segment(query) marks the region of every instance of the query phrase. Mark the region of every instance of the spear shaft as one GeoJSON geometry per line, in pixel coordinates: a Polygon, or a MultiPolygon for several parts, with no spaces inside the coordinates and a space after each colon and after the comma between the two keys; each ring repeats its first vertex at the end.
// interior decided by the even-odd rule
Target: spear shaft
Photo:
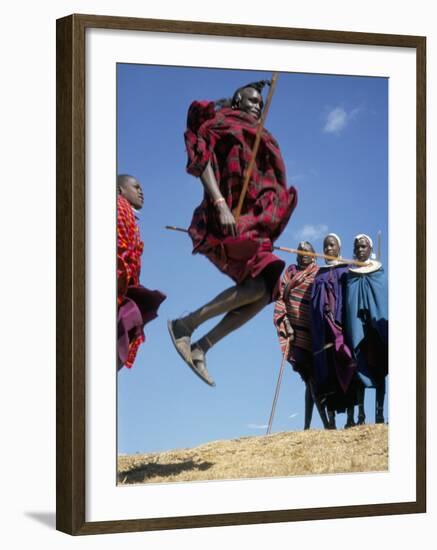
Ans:
{"type": "Polygon", "coordinates": [[[259,147],[262,133],[269,109],[278,77],[278,73],[273,73],[269,91],[265,106],[262,112],[261,118],[258,125],[254,146],[249,164],[244,177],[242,189],[240,195],[238,204],[234,212],[234,217],[237,224],[240,217],[242,208],[247,191],[250,179],[255,163],[256,157],[259,147]]]}
{"type": "Polygon", "coordinates": [[[275,392],[268,424],[266,435],[270,435],[272,426],[278,398],[285,364],[285,360],[287,359],[290,345],[290,341],[291,340],[287,339],[286,346],[283,354],[279,373],[275,392]]]}
{"type": "MultiPolygon", "coordinates": [[[[361,262],[357,260],[347,259],[326,255],[318,253],[313,253],[309,251],[300,250],[281,246],[273,246],[273,249],[289,253],[292,253],[303,256],[308,256],[325,259],[326,260],[338,260],[342,263],[351,264],[359,266],[363,266],[368,265],[364,262],[361,262]]],[[[170,226],[165,226],[166,229],[185,233],[189,233],[187,229],[176,227],[178,226],[170,226]]]]}
{"type": "Polygon", "coordinates": [[[319,253],[315,253],[308,251],[279,246],[274,246],[273,249],[296,254],[303,256],[308,256],[333,261],[338,260],[343,263],[351,264],[359,266],[363,266],[368,265],[364,262],[361,262],[357,260],[340,258],[338,257],[327,255],[319,253]]]}

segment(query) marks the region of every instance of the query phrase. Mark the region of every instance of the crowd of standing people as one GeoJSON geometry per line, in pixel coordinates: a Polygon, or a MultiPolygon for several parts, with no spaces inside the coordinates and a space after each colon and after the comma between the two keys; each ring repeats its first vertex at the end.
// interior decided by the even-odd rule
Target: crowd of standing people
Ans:
{"type": "Polygon", "coordinates": [[[343,260],[341,256],[341,241],[338,235],[331,233],[325,236],[323,245],[326,264],[322,267],[317,266],[313,246],[308,242],[299,242],[297,263],[288,267],[282,278],[280,296],[275,305],[274,322],[277,329],[282,352],[287,354],[287,359],[305,383],[305,430],[310,427],[313,409],[316,403],[324,428],[336,429],[336,413],[347,413],[346,428],[365,423],[364,400],[365,388],[375,388],[375,423],[384,423],[384,412],[385,380],[388,373],[388,335],[387,280],[382,264],[374,258],[372,239],[368,235],[360,234],[355,237],[353,244],[353,261],[343,260]],[[355,421],[354,410],[358,405],[358,416],[355,421]]]}

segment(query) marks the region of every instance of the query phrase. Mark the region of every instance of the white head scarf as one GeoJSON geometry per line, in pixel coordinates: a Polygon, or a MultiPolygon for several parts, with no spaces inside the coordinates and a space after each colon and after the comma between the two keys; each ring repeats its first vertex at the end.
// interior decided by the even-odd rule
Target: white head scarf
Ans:
{"type": "MultiPolygon", "coordinates": [[[[373,242],[369,235],[363,234],[359,234],[355,236],[354,241],[354,249],[356,241],[362,238],[366,239],[368,242],[371,248],[371,252],[370,257],[371,260],[375,260],[376,258],[376,256],[374,252],[373,251],[373,242]]],[[[354,257],[356,260],[356,256],[354,252],[354,257]]]]}
{"type": "Polygon", "coordinates": [[[333,237],[337,240],[340,250],[342,245],[340,237],[335,233],[330,233],[325,236],[324,240],[329,237],[333,237]]]}
{"type": "Polygon", "coordinates": [[[328,265],[336,265],[339,261],[341,258],[341,247],[342,245],[340,237],[337,234],[333,233],[328,233],[324,238],[324,242],[328,237],[332,237],[337,241],[339,248],[339,254],[337,259],[333,260],[331,260],[325,259],[325,263],[328,265]]]}

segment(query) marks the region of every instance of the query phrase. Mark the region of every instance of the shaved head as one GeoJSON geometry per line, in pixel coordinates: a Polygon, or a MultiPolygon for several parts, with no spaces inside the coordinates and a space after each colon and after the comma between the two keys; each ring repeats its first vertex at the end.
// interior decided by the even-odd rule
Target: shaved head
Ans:
{"type": "Polygon", "coordinates": [[[124,197],[130,203],[132,207],[138,210],[142,208],[144,200],[142,189],[140,184],[137,179],[133,176],[125,174],[117,175],[117,187],[118,193],[124,197]]]}
{"type": "Polygon", "coordinates": [[[123,187],[130,182],[135,181],[136,181],[136,178],[134,176],[126,174],[121,174],[117,176],[117,187],[119,191],[121,187],[123,187]]]}

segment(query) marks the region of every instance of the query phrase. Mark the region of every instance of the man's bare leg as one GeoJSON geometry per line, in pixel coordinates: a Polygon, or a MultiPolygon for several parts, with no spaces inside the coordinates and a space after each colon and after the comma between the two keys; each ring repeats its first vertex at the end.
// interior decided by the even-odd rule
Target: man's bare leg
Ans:
{"type": "Polygon", "coordinates": [[[192,367],[191,356],[191,335],[198,326],[212,318],[256,301],[267,293],[264,277],[261,275],[254,279],[249,278],[242,283],[229,288],[218,295],[212,300],[195,311],[181,318],[167,322],[171,338],[177,351],[188,365],[192,367]]]}
{"type": "Polygon", "coordinates": [[[386,389],[385,378],[377,382],[375,390],[375,423],[384,423],[384,404],[386,389]]]}
{"type": "Polygon", "coordinates": [[[347,420],[345,425],[344,428],[347,429],[355,426],[354,413],[355,407],[353,406],[347,408],[347,420]]]}
{"type": "Polygon", "coordinates": [[[191,350],[191,356],[195,368],[207,373],[205,353],[219,341],[232,332],[236,330],[252,318],[268,304],[270,300],[269,292],[265,291],[264,295],[256,301],[231,311],[227,313],[223,319],[219,323],[197,342],[192,345],[191,350]]]}
{"type": "Polygon", "coordinates": [[[268,304],[270,300],[270,295],[266,292],[259,298],[253,302],[229,311],[221,321],[203,337],[192,346],[195,347],[200,347],[205,353],[219,341],[232,332],[239,328],[252,318],[268,304]]]}
{"type": "Polygon", "coordinates": [[[336,429],[336,425],[335,412],[334,410],[329,410],[328,408],[328,429],[336,429]]]}
{"type": "Polygon", "coordinates": [[[308,430],[310,429],[313,412],[314,406],[314,401],[313,396],[309,382],[305,382],[305,411],[304,426],[304,430],[308,430]]]}
{"type": "Polygon", "coordinates": [[[240,307],[255,302],[263,297],[267,292],[264,278],[261,275],[256,278],[251,278],[247,279],[242,283],[229,288],[218,295],[212,300],[188,315],[174,321],[174,330],[176,338],[183,336],[190,336],[195,329],[203,323],[216,316],[235,310],[240,307]]]}
{"type": "Polygon", "coordinates": [[[310,389],[314,403],[315,404],[320,417],[322,422],[325,429],[329,429],[329,423],[326,411],[326,406],[321,404],[320,399],[316,392],[314,379],[310,378],[307,383],[310,389]]]}
{"type": "Polygon", "coordinates": [[[358,412],[358,420],[357,424],[360,425],[364,425],[366,416],[365,415],[364,401],[365,393],[365,386],[360,381],[357,390],[358,412]]]}

